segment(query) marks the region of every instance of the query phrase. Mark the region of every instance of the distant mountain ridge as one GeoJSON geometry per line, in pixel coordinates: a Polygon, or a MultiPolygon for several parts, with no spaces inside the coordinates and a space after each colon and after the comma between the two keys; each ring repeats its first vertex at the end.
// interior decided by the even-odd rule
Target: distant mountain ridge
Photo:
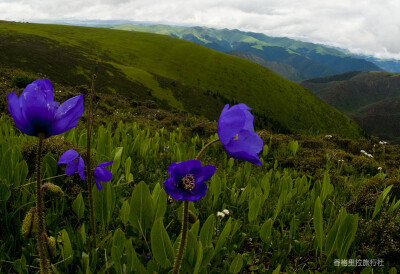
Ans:
{"type": "Polygon", "coordinates": [[[129,30],[162,34],[194,42],[201,45],[223,52],[228,53],[233,51],[242,53],[244,58],[248,57],[249,55],[256,56],[267,62],[277,62],[290,66],[289,70],[282,72],[282,65],[280,72],[276,71],[277,73],[287,75],[288,79],[296,81],[333,75],[357,70],[364,71],[378,71],[383,70],[371,62],[358,58],[350,56],[342,51],[316,44],[299,41],[283,37],[283,38],[270,37],[261,33],[246,32],[238,30],[221,29],[217,29],[202,27],[174,27],[163,25],[144,25],[122,24],[120,25],[107,25],[102,27],[125,30],[129,30]],[[297,69],[297,73],[292,71],[297,69]]]}

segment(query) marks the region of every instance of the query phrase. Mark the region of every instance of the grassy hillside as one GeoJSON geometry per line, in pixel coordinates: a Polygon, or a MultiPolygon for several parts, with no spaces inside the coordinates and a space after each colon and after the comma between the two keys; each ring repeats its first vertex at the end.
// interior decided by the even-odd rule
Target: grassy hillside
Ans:
{"type": "Polygon", "coordinates": [[[322,99],[336,108],[350,115],[368,134],[379,136],[397,143],[400,143],[399,134],[400,115],[398,110],[400,91],[400,73],[374,72],[350,72],[345,74],[330,77],[307,80],[300,83],[305,87],[313,92],[322,99]]]}
{"type": "Polygon", "coordinates": [[[383,72],[350,72],[345,74],[330,77],[307,80],[301,83],[303,86],[310,90],[325,101],[336,108],[346,113],[352,113],[366,106],[380,101],[386,99],[395,97],[400,95],[400,74],[383,72]]]}
{"type": "Polygon", "coordinates": [[[99,62],[97,88],[102,93],[117,93],[130,99],[155,100],[160,107],[185,111],[214,120],[218,118],[220,111],[225,103],[243,102],[254,108],[258,118],[257,125],[288,132],[325,133],[336,133],[343,136],[356,137],[361,136],[361,131],[353,121],[328,105],[299,85],[283,78],[263,67],[237,57],[226,55],[193,43],[162,35],[95,28],[53,25],[0,22],[0,63],[8,67],[19,68],[29,72],[38,73],[64,85],[80,85],[89,83],[92,68],[95,62],[99,62]]]}
{"type": "Polygon", "coordinates": [[[267,61],[264,59],[252,54],[247,54],[237,51],[231,51],[226,53],[240,57],[244,59],[248,60],[263,66],[275,72],[281,76],[287,79],[289,79],[293,81],[301,81],[299,80],[306,78],[299,71],[295,69],[291,66],[283,63],[277,62],[267,61]]]}
{"type": "MultiPolygon", "coordinates": [[[[191,41],[222,52],[237,51],[246,54],[251,54],[270,62],[278,62],[289,66],[303,76],[300,80],[338,74],[350,71],[359,70],[367,71],[372,70],[382,70],[371,62],[345,54],[341,51],[321,45],[299,41],[283,37],[280,38],[267,36],[261,33],[245,32],[237,30],[221,29],[217,29],[202,27],[175,27],[163,25],[141,25],[123,24],[121,25],[107,25],[102,27],[127,30],[147,32],[162,34],[191,41]]],[[[287,79],[296,80],[296,77],[287,79]]]]}

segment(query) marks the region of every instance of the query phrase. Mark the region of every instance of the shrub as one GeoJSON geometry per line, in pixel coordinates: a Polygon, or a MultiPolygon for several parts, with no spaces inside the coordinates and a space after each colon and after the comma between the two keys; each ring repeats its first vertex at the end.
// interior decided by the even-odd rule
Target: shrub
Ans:
{"type": "Polygon", "coordinates": [[[13,77],[11,83],[13,87],[24,88],[29,84],[36,80],[36,78],[30,77],[28,75],[21,73],[19,73],[13,77]]]}

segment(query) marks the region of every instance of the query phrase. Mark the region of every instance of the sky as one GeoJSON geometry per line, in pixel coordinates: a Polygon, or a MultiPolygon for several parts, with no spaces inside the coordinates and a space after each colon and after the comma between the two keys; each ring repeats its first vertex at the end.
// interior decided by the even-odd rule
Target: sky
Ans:
{"type": "Polygon", "coordinates": [[[380,58],[389,58],[400,59],[400,0],[303,0],[299,1],[291,0],[151,0],[142,1],[134,0],[23,0],[0,0],[0,20],[38,22],[86,20],[126,20],[138,22],[157,23],[184,26],[202,26],[220,28],[236,29],[247,31],[260,32],[270,36],[285,37],[348,49],[353,53],[371,55],[380,58]]]}

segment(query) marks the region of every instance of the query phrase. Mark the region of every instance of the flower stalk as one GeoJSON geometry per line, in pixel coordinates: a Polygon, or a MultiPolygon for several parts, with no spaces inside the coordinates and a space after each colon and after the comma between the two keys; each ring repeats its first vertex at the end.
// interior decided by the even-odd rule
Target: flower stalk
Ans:
{"type": "MultiPolygon", "coordinates": [[[[177,255],[174,263],[173,270],[173,274],[178,274],[179,272],[183,256],[186,245],[188,232],[189,212],[189,200],[185,198],[184,202],[183,213],[183,219],[181,233],[181,239],[177,255]]],[[[195,159],[197,161],[201,156],[204,151],[211,145],[219,141],[219,139],[216,139],[206,144],[200,151],[197,155],[195,159]]],[[[214,173],[215,167],[212,173],[213,174],[214,173]]]]}
{"type": "Polygon", "coordinates": [[[46,255],[46,249],[45,243],[46,245],[47,237],[45,231],[44,215],[43,210],[43,198],[41,184],[41,158],[43,142],[44,136],[39,136],[37,156],[37,167],[36,190],[36,206],[38,217],[38,231],[37,235],[38,239],[39,254],[40,262],[40,273],[45,274],[50,273],[49,261],[46,255]]]}
{"type": "Polygon", "coordinates": [[[188,215],[189,201],[185,199],[184,203],[183,214],[183,221],[181,233],[182,234],[180,243],[177,255],[174,263],[173,270],[173,274],[178,274],[179,272],[182,259],[184,251],[186,247],[187,236],[188,224],[188,215]]]}
{"type": "Polygon", "coordinates": [[[87,121],[87,153],[86,157],[87,179],[87,185],[89,196],[90,221],[91,225],[92,239],[92,245],[94,249],[97,247],[96,238],[96,230],[94,212],[94,208],[92,188],[92,183],[91,160],[91,137],[92,133],[93,113],[93,100],[95,81],[97,76],[94,72],[92,76],[92,81],[91,88],[89,94],[89,105],[87,121]]]}

